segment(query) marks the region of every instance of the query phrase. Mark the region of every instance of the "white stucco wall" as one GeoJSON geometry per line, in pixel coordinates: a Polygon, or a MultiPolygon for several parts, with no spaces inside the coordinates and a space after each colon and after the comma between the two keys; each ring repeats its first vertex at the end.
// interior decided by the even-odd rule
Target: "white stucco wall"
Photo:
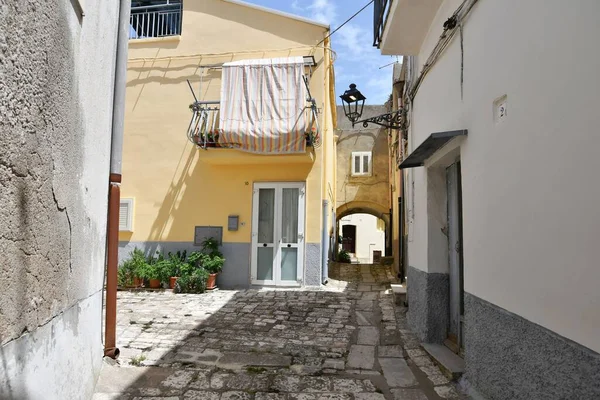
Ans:
{"type": "Polygon", "coordinates": [[[0,7],[0,48],[4,56],[0,58],[0,109],[0,146],[3,150],[0,161],[0,253],[3,257],[0,282],[0,399],[91,399],[103,354],[102,334],[102,293],[104,273],[107,200],[118,9],[118,2],[97,0],[48,2],[44,0],[30,0],[18,2],[4,2],[0,7]],[[85,17],[79,14],[78,3],[84,5],[85,17]]]}
{"type": "MultiPolygon", "coordinates": [[[[462,164],[465,290],[600,353],[600,292],[597,287],[600,277],[597,253],[597,239],[600,235],[600,187],[597,175],[600,170],[599,100],[600,86],[600,54],[598,50],[600,3],[594,0],[561,1],[557,0],[532,0],[528,1],[479,1],[464,25],[464,94],[461,100],[461,48],[458,34],[424,80],[414,103],[410,133],[411,151],[433,132],[468,128],[469,136],[459,147],[462,164]],[[493,100],[505,95],[507,99],[507,117],[499,123],[494,121],[493,100]]],[[[425,167],[409,171],[407,197],[414,216],[409,237],[409,262],[414,268],[440,273],[438,261],[428,251],[434,227],[427,212],[427,173],[425,167]]],[[[439,38],[443,23],[462,1],[446,0],[441,7],[417,60],[422,64],[439,38]]]]}
{"type": "MultiPolygon", "coordinates": [[[[372,263],[373,259],[373,251],[378,250],[382,252],[382,256],[385,256],[385,233],[383,221],[373,215],[361,213],[357,213],[344,217],[340,220],[340,227],[347,225],[356,225],[356,234],[355,257],[362,263],[372,263]],[[378,228],[378,221],[380,221],[378,228]]],[[[340,234],[344,231],[340,228],[340,234]]]]}

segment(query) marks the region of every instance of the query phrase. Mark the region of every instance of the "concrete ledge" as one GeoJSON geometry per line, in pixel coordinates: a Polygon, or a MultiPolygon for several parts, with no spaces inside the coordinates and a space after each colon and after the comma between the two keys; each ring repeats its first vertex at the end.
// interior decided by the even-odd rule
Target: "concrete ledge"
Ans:
{"type": "Polygon", "coordinates": [[[462,376],[465,370],[465,364],[464,360],[445,346],[438,344],[423,343],[422,346],[432,359],[440,368],[445,376],[452,380],[456,380],[462,376]]]}
{"type": "Polygon", "coordinates": [[[393,295],[394,301],[396,305],[404,306],[404,305],[406,301],[406,295],[407,291],[406,286],[399,284],[391,284],[392,293],[393,295]]]}

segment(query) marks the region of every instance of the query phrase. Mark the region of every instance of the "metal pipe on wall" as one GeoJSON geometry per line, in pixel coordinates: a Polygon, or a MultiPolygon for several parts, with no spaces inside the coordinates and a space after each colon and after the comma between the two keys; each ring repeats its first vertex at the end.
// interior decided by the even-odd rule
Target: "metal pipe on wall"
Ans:
{"type": "Polygon", "coordinates": [[[323,218],[322,241],[322,283],[326,285],[328,278],[329,240],[328,220],[329,202],[328,200],[323,200],[323,218]]]}
{"type": "Polygon", "coordinates": [[[122,156],[124,121],[124,106],[126,87],[127,57],[129,36],[130,0],[120,0],[115,71],[112,124],[108,210],[107,233],[107,262],[106,285],[106,305],[104,355],[113,358],[117,358],[120,352],[116,345],[117,284],[118,254],[119,213],[120,203],[120,189],[122,166],[122,156]]]}

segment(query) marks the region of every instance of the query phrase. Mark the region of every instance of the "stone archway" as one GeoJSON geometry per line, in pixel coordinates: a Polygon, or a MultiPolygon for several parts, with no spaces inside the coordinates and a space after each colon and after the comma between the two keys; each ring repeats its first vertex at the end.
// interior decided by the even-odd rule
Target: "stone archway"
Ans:
{"type": "Polygon", "coordinates": [[[370,214],[384,221],[385,227],[385,242],[386,254],[389,254],[391,235],[391,228],[390,211],[383,206],[377,203],[364,201],[352,201],[339,206],[336,210],[336,233],[334,236],[334,245],[336,249],[338,245],[338,238],[339,234],[337,231],[337,227],[341,219],[352,214],[370,214]]]}

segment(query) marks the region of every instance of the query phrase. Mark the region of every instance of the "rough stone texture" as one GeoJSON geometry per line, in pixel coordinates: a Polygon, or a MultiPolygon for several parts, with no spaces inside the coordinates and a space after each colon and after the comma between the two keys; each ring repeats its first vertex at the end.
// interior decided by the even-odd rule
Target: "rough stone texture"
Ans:
{"type": "MultiPolygon", "coordinates": [[[[338,120],[338,129],[336,133],[339,138],[337,142],[337,202],[336,206],[338,219],[352,212],[367,212],[385,220],[389,226],[389,152],[387,130],[376,125],[372,125],[365,129],[360,123],[353,128],[344,113],[342,107],[338,106],[337,112],[338,120]],[[368,176],[351,176],[352,159],[351,154],[356,151],[372,151],[372,174],[368,176]]],[[[364,106],[363,118],[386,113],[386,106],[364,106]]]]}
{"type": "Polygon", "coordinates": [[[318,243],[307,243],[305,249],[305,280],[304,284],[307,286],[317,286],[321,285],[322,281],[321,270],[321,245],[318,243]]]}
{"type": "Polygon", "coordinates": [[[538,400],[545,399],[591,399],[600,398],[600,354],[575,343],[523,318],[489,303],[469,293],[465,293],[465,345],[466,379],[485,397],[492,399],[538,400]]]}
{"type": "MultiPolygon", "coordinates": [[[[232,243],[224,242],[221,250],[226,260],[225,266],[217,279],[217,284],[219,288],[226,289],[250,288],[250,267],[251,245],[247,243],[232,243]]],[[[141,242],[121,241],[119,244],[119,262],[128,258],[130,253],[136,248],[143,250],[147,255],[154,254],[157,250],[164,253],[181,251],[185,250],[189,253],[200,250],[200,246],[195,246],[193,242],[141,242]]]]}
{"type": "Polygon", "coordinates": [[[0,278],[0,398],[89,398],[101,363],[102,349],[100,330],[101,292],[103,281],[114,70],[118,3],[95,0],[86,1],[85,24],[71,1],[0,1],[0,167],[0,253],[3,257],[0,278]]]}
{"type": "Polygon", "coordinates": [[[363,268],[369,283],[330,280],[327,285],[318,289],[257,289],[235,291],[221,290],[200,295],[176,295],[169,291],[145,291],[119,292],[118,344],[122,351],[120,365],[106,366],[97,386],[97,395],[127,395],[127,400],[175,396],[185,399],[318,400],[392,400],[390,389],[400,386],[409,386],[423,391],[432,400],[439,400],[434,387],[448,384],[439,370],[431,364],[421,368],[417,362],[424,354],[415,335],[408,329],[405,309],[395,307],[391,290],[371,268],[363,268]],[[361,325],[356,315],[369,313],[369,325],[361,325]],[[418,369],[422,371],[417,377],[412,373],[418,369]]]}
{"type": "Polygon", "coordinates": [[[422,342],[431,343],[440,343],[446,340],[449,320],[449,313],[448,309],[449,305],[448,295],[449,285],[448,275],[439,273],[428,273],[409,266],[407,278],[407,290],[409,306],[408,319],[411,328],[422,342]]]}
{"type": "Polygon", "coordinates": [[[417,385],[417,380],[404,359],[398,358],[379,358],[379,362],[381,366],[387,382],[390,387],[409,387],[417,385]]]}

